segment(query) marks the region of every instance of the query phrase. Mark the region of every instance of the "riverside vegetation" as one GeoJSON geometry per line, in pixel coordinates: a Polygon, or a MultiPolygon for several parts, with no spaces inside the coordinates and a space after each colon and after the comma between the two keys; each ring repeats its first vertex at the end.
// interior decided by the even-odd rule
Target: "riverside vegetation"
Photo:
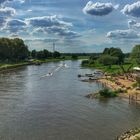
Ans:
{"type": "MultiPolygon", "coordinates": [[[[116,97],[120,95],[120,97],[124,97],[129,99],[129,103],[132,100],[136,99],[136,102],[140,100],[140,96],[139,98],[140,92],[139,93],[140,85],[140,78],[137,74],[133,73],[133,68],[135,67],[139,67],[140,65],[140,45],[136,45],[133,49],[131,53],[125,54],[124,54],[120,48],[108,48],[104,49],[103,53],[99,54],[93,55],[87,60],[83,60],[81,65],[84,67],[88,67],[96,69],[99,69],[103,71],[105,76],[103,80],[98,80],[105,85],[110,88],[106,89],[106,88],[102,90],[97,93],[90,94],[85,97],[92,98],[109,98],[116,97]],[[124,94],[119,94],[122,93],[124,94]]],[[[116,139],[117,140],[140,140],[140,129],[138,128],[131,130],[126,132],[116,139]]]]}
{"type": "Polygon", "coordinates": [[[105,48],[103,52],[101,54],[97,54],[91,55],[89,59],[87,60],[82,61],[82,66],[85,67],[89,67],[99,69],[103,71],[104,72],[111,74],[120,74],[127,73],[131,71],[133,67],[138,66],[140,65],[140,45],[136,45],[133,49],[131,53],[124,54],[120,48],[105,48]]]}
{"type": "Polygon", "coordinates": [[[0,38],[0,70],[4,70],[18,67],[31,64],[38,63],[42,63],[58,61],[69,60],[74,60],[88,58],[88,55],[86,54],[76,54],[66,53],[68,54],[63,53],[63,54],[57,51],[51,52],[45,49],[43,50],[38,51],[34,50],[30,51],[27,46],[22,39],[16,38],[12,39],[6,38],[0,38]]]}

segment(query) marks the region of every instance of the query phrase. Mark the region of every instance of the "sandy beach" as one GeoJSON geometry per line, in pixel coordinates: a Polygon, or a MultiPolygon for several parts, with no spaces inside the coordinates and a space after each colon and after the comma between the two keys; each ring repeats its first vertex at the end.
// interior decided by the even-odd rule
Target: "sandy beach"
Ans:
{"type": "Polygon", "coordinates": [[[117,90],[121,89],[125,91],[124,92],[119,94],[119,97],[129,99],[127,100],[131,100],[135,101],[140,102],[140,90],[138,90],[132,86],[136,83],[136,81],[131,79],[127,79],[126,77],[122,76],[117,76],[119,77],[107,78],[103,78],[98,80],[98,82],[102,83],[104,86],[109,88],[113,90],[117,90]]]}

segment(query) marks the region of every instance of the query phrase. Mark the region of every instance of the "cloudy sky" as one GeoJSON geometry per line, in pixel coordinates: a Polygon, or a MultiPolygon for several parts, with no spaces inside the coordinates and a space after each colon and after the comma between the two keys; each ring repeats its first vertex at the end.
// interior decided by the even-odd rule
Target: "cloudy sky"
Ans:
{"type": "Polygon", "coordinates": [[[10,38],[18,37],[22,38],[26,43],[29,47],[29,49],[38,49],[36,50],[45,49],[52,50],[52,43],[55,42],[57,50],[63,52],[100,52],[106,47],[120,47],[123,51],[127,52],[131,51],[132,47],[136,44],[140,44],[140,1],[134,0],[76,0],[0,0],[0,37],[12,37],[10,38]]]}

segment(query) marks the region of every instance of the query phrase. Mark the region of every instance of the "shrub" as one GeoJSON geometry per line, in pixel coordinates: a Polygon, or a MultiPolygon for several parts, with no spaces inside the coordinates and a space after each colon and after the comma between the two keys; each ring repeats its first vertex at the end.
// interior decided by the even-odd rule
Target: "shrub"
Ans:
{"type": "Polygon", "coordinates": [[[108,55],[103,55],[98,59],[99,63],[100,63],[106,66],[113,65],[113,64],[117,64],[118,59],[119,58],[108,55]]]}
{"type": "Polygon", "coordinates": [[[105,97],[103,98],[107,98],[116,97],[117,96],[117,92],[107,89],[102,89],[104,90],[99,91],[100,96],[105,97]]]}
{"type": "Polygon", "coordinates": [[[89,64],[89,60],[83,60],[82,63],[82,65],[86,65],[89,64]]]}

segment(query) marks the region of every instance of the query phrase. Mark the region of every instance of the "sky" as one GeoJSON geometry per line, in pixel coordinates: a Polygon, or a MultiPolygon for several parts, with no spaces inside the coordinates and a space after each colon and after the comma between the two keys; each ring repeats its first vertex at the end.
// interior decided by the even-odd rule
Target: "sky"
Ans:
{"type": "Polygon", "coordinates": [[[18,37],[23,39],[28,46],[30,50],[36,49],[37,50],[47,49],[52,51],[53,41],[56,45],[56,50],[61,52],[65,52],[78,53],[76,52],[84,53],[88,52],[89,53],[101,52],[107,47],[117,47],[121,48],[125,52],[130,52],[135,45],[140,43],[140,1],[136,0],[78,0],[0,0],[0,37],[8,37],[13,38],[18,37]]]}

